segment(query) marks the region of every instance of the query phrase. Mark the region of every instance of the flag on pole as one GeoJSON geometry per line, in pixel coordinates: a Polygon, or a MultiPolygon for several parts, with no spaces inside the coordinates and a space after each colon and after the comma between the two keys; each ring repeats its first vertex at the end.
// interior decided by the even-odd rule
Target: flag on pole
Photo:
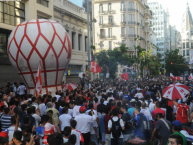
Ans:
{"type": "Polygon", "coordinates": [[[128,80],[129,78],[128,73],[125,73],[120,76],[125,80],[128,80]]]}
{"type": "Polygon", "coordinates": [[[36,81],[36,98],[37,96],[37,95],[42,93],[42,85],[41,72],[41,61],[40,61],[37,72],[36,81]]]}
{"type": "Polygon", "coordinates": [[[171,73],[170,74],[170,79],[171,77],[172,81],[176,81],[176,80],[175,76],[171,73]]]}
{"type": "Polygon", "coordinates": [[[91,72],[96,73],[102,72],[101,71],[101,67],[94,61],[92,61],[91,64],[90,68],[91,72]]]}
{"type": "Polygon", "coordinates": [[[188,78],[190,80],[192,80],[193,79],[192,74],[192,72],[188,78]]]}

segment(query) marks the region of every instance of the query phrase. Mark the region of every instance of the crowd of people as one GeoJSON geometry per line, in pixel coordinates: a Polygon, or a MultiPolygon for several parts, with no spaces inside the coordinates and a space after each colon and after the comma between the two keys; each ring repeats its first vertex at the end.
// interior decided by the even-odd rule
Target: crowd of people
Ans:
{"type": "Polygon", "coordinates": [[[18,84],[16,83],[13,84],[9,83],[0,89],[0,145],[47,145],[120,145],[145,144],[147,145],[155,143],[162,145],[189,145],[193,139],[191,135],[191,129],[193,129],[193,94],[191,82],[182,80],[182,84],[189,86],[190,93],[185,96],[182,100],[169,100],[162,97],[162,90],[173,83],[169,78],[139,79],[130,79],[126,81],[114,80],[98,81],[90,81],[84,77],[74,90],[60,90],[57,92],[47,92],[49,93],[36,96],[31,94],[26,94],[27,89],[23,83],[18,84]]]}

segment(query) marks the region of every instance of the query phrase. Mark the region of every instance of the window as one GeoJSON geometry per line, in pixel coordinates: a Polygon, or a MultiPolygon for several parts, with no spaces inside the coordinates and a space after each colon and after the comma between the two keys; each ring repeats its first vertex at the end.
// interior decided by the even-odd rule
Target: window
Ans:
{"type": "Polygon", "coordinates": [[[121,2],[121,11],[125,11],[125,3],[123,2],[121,2]]]}
{"type": "Polygon", "coordinates": [[[183,50],[183,56],[185,56],[185,50],[183,50]]]}
{"type": "Polygon", "coordinates": [[[67,70],[74,71],[81,71],[82,65],[70,65],[69,63],[67,70]]]}
{"type": "Polygon", "coordinates": [[[125,22],[125,14],[121,14],[121,22],[125,22]]]}
{"type": "Polygon", "coordinates": [[[183,48],[185,48],[185,43],[183,43],[183,48]]]}
{"type": "Polygon", "coordinates": [[[124,37],[125,37],[125,27],[121,27],[121,36],[124,37]]]}
{"type": "Polygon", "coordinates": [[[186,50],[186,55],[189,56],[189,50],[186,50]]]}
{"type": "Polygon", "coordinates": [[[13,2],[15,1],[3,1],[5,2],[0,2],[0,21],[1,23],[5,23],[9,25],[13,25],[14,26],[19,24],[24,21],[25,21],[25,5],[22,3],[17,1],[13,2]]]}
{"type": "Polygon", "coordinates": [[[111,4],[110,2],[108,5],[108,12],[111,12],[112,9],[111,4]]]}
{"type": "Polygon", "coordinates": [[[112,28],[108,28],[108,37],[111,38],[112,38],[112,28]]]}
{"type": "Polygon", "coordinates": [[[100,38],[105,38],[105,29],[100,29],[100,38]]]}
{"type": "Polygon", "coordinates": [[[134,9],[134,2],[129,2],[129,9],[134,9]]]}
{"type": "Polygon", "coordinates": [[[130,27],[129,30],[129,35],[130,37],[134,37],[135,33],[135,27],[130,27]]]}
{"type": "Polygon", "coordinates": [[[191,43],[191,47],[193,50],[193,43],[191,43]]]}
{"type": "Polygon", "coordinates": [[[134,49],[134,44],[133,40],[128,41],[130,42],[129,47],[130,45],[130,49],[134,49]]]}
{"type": "Polygon", "coordinates": [[[109,16],[108,18],[108,22],[111,23],[113,23],[113,16],[109,16]]]}
{"type": "Polygon", "coordinates": [[[100,16],[99,21],[100,24],[103,24],[103,16],[100,16]]]}
{"type": "Polygon", "coordinates": [[[37,0],[37,4],[38,3],[47,7],[49,7],[49,4],[48,6],[49,2],[48,0],[37,0]]]}
{"type": "Polygon", "coordinates": [[[100,41],[100,48],[103,48],[104,46],[103,41],[100,41]]]}
{"type": "Polygon", "coordinates": [[[135,22],[135,15],[133,14],[129,14],[129,22],[135,22]]]}
{"type": "Polygon", "coordinates": [[[100,4],[99,9],[99,13],[103,13],[103,6],[104,5],[100,4]]]}
{"type": "Polygon", "coordinates": [[[186,48],[189,48],[189,42],[186,42],[186,48]]]}
{"type": "Polygon", "coordinates": [[[109,49],[112,50],[112,41],[109,41],[109,49]]]}
{"type": "Polygon", "coordinates": [[[40,16],[41,15],[37,15],[37,19],[48,19],[48,18],[40,16]]]}
{"type": "Polygon", "coordinates": [[[125,40],[122,40],[122,44],[125,44],[125,40]]]}

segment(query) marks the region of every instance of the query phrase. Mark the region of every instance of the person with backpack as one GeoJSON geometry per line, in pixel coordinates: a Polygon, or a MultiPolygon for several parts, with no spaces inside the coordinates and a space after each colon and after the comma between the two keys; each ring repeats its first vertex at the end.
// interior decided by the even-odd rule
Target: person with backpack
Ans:
{"type": "Polygon", "coordinates": [[[119,110],[117,107],[112,110],[112,114],[113,118],[109,120],[108,125],[108,130],[111,131],[111,145],[122,145],[123,139],[122,129],[123,130],[125,130],[125,128],[123,120],[118,117],[119,111],[119,110]]]}
{"type": "Polygon", "coordinates": [[[127,107],[125,104],[123,107],[122,105],[120,109],[123,114],[121,118],[122,118],[123,122],[124,122],[125,130],[124,129],[122,133],[124,134],[123,135],[123,142],[130,140],[132,137],[132,128],[130,123],[131,117],[129,113],[127,113],[127,107]]]}
{"type": "Polygon", "coordinates": [[[147,119],[143,113],[140,113],[141,110],[140,107],[135,107],[134,113],[136,114],[136,118],[134,119],[136,122],[136,127],[135,136],[143,140],[146,140],[147,142],[149,133],[148,127],[148,123],[147,119]]]}

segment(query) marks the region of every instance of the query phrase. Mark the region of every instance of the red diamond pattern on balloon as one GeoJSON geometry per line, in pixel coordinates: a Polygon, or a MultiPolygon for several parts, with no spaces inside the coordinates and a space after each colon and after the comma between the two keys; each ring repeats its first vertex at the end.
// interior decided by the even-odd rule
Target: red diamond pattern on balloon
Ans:
{"type": "Polygon", "coordinates": [[[70,61],[72,48],[69,36],[68,35],[66,31],[61,38],[58,33],[59,31],[57,22],[50,20],[46,20],[42,19],[40,20],[36,19],[38,20],[33,20],[21,23],[12,32],[9,39],[7,51],[10,62],[16,66],[20,74],[24,80],[28,88],[36,86],[35,85],[35,75],[37,71],[31,71],[34,70],[30,65],[29,61],[33,54],[38,55],[42,62],[42,66],[43,70],[42,71],[45,81],[45,86],[48,86],[48,78],[46,77],[48,72],[56,72],[55,84],[54,85],[58,86],[58,75],[62,76],[61,75],[61,71],[65,71],[67,66],[69,62],[70,61]],[[48,53],[52,53],[56,60],[56,69],[52,70],[47,70],[45,60],[47,59],[48,53]],[[50,29],[54,29],[52,35],[51,32],[47,31],[42,31],[44,28],[42,24],[44,23],[48,23],[52,25],[49,25],[50,29]],[[30,75],[32,80],[33,80],[33,84],[28,84],[26,79],[23,75],[30,75]],[[66,65],[61,68],[62,64],[58,63],[60,62],[64,63],[65,62],[61,62],[64,60],[64,55],[67,55],[68,62],[64,64],[66,65]],[[28,67],[29,71],[25,72],[22,71],[22,65],[19,63],[22,63],[28,67]],[[61,48],[56,51],[54,48],[54,44],[56,43],[60,43],[61,48]],[[27,31],[30,31],[28,30],[33,30],[33,32],[36,37],[34,37],[28,36],[27,31]],[[11,50],[12,49],[11,45],[15,45],[17,49],[17,51],[16,52],[11,50]],[[19,35],[18,31],[22,32],[23,36],[19,39],[19,35]],[[41,44],[39,44],[39,39],[42,39],[41,44]],[[40,47],[41,45],[42,49],[36,49],[40,47]],[[22,59],[18,60],[20,55],[22,59]],[[36,27],[36,29],[34,29],[34,24],[36,27]],[[56,40],[57,42],[54,41],[56,40]]]}

